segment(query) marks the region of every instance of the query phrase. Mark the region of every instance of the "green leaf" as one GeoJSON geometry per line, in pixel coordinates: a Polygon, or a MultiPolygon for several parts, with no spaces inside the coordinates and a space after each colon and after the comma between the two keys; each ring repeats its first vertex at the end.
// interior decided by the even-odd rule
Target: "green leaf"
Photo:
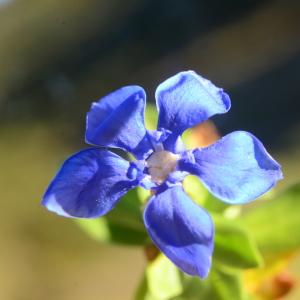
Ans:
{"type": "Polygon", "coordinates": [[[114,243],[134,245],[143,245],[147,243],[149,239],[143,224],[140,203],[136,190],[130,190],[120,201],[113,210],[103,217],[95,219],[74,219],[77,224],[92,238],[103,243],[114,243]]]}
{"type": "Polygon", "coordinates": [[[241,274],[240,272],[229,270],[220,266],[215,266],[212,270],[210,277],[212,289],[216,296],[210,299],[223,300],[241,300],[245,299],[245,292],[243,288],[243,284],[241,274]]]}
{"type": "Polygon", "coordinates": [[[148,284],[147,282],[146,275],[144,274],[141,281],[140,282],[135,295],[134,298],[134,300],[161,300],[156,298],[154,296],[150,294],[150,292],[148,288],[148,284]]]}
{"type": "Polygon", "coordinates": [[[263,254],[277,254],[291,251],[298,250],[300,246],[300,219],[299,215],[300,207],[300,183],[283,192],[272,200],[263,201],[255,203],[244,212],[239,219],[239,223],[246,227],[251,232],[263,254]]]}
{"type": "Polygon", "coordinates": [[[211,212],[222,212],[230,206],[221,201],[210,194],[208,190],[202,183],[198,177],[190,175],[185,178],[183,183],[186,193],[198,204],[202,206],[206,209],[211,212]]]}
{"type": "Polygon", "coordinates": [[[143,205],[148,201],[151,196],[151,194],[150,190],[147,190],[141,187],[137,187],[136,189],[139,200],[142,205],[143,205]]]}
{"type": "Polygon", "coordinates": [[[167,300],[179,295],[183,292],[183,288],[180,275],[180,272],[176,266],[167,258],[161,253],[156,259],[149,264],[146,270],[146,276],[149,293],[156,299],[163,300],[167,300]]]}
{"type": "Polygon", "coordinates": [[[179,271],[167,258],[161,255],[157,259],[149,265],[140,283],[135,296],[134,300],[198,300],[202,299],[225,300],[246,300],[246,294],[244,290],[241,274],[241,271],[237,270],[229,269],[220,264],[214,263],[209,275],[205,280],[195,276],[190,276],[179,271]]]}
{"type": "Polygon", "coordinates": [[[80,226],[82,230],[88,234],[92,239],[98,240],[103,242],[107,242],[111,240],[111,238],[112,238],[107,219],[104,217],[100,218],[94,219],[75,219],[75,222],[80,226]]]}
{"type": "Polygon", "coordinates": [[[187,275],[183,275],[184,288],[184,292],[181,296],[172,300],[180,300],[178,299],[187,300],[212,299],[215,300],[245,300],[245,291],[244,293],[241,277],[241,272],[237,271],[229,270],[219,265],[214,264],[207,279],[203,280],[197,277],[191,277],[187,275]]]}
{"type": "Polygon", "coordinates": [[[208,191],[203,185],[200,181],[198,177],[189,175],[185,178],[183,183],[185,191],[196,203],[203,206],[209,196],[209,192],[208,191]]]}
{"type": "Polygon", "coordinates": [[[211,299],[218,300],[213,297],[212,287],[211,286],[211,282],[209,278],[203,280],[197,277],[192,277],[185,274],[183,274],[182,277],[183,278],[184,290],[183,294],[178,297],[177,296],[174,300],[184,299],[185,300],[192,300],[207,299],[211,299]]]}
{"type": "Polygon", "coordinates": [[[236,268],[254,268],[262,265],[262,258],[258,250],[254,241],[246,230],[242,226],[237,224],[234,220],[229,220],[219,216],[214,216],[214,221],[216,230],[215,239],[215,246],[214,255],[213,259],[222,263],[229,266],[236,268]]]}
{"type": "Polygon", "coordinates": [[[211,212],[221,213],[223,212],[231,206],[222,201],[216,198],[211,194],[210,195],[209,191],[205,202],[203,206],[205,209],[211,212]]]}

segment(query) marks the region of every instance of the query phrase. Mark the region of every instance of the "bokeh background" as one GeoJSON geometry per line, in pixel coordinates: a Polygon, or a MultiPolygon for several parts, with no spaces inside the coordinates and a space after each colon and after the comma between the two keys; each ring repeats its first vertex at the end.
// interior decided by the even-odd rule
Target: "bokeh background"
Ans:
{"type": "MultiPolygon", "coordinates": [[[[13,300],[51,299],[62,300],[81,299],[130,300],[145,266],[143,254],[139,249],[127,247],[104,246],[90,239],[74,222],[51,214],[40,206],[40,199],[51,178],[66,157],[84,146],[85,114],[88,110],[91,102],[113,90],[128,84],[142,85],[148,93],[148,101],[154,102],[154,89],[161,81],[182,70],[192,69],[221,86],[231,95],[232,108],[229,114],[213,118],[222,134],[239,129],[250,131],[262,140],[271,154],[282,164],[285,178],[277,188],[282,189],[300,181],[300,2],[289,0],[268,1],[264,0],[126,0],[0,0],[0,223],[0,299],[13,300]]],[[[300,259],[295,258],[290,267],[296,278],[300,276],[300,259]]],[[[295,288],[286,299],[299,299],[299,288],[295,288]]]]}

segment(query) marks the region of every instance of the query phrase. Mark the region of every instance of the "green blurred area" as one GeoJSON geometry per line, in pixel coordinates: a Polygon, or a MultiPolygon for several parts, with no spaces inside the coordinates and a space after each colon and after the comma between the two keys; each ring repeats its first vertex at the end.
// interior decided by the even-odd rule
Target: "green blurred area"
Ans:
{"type": "MultiPolygon", "coordinates": [[[[140,279],[145,263],[142,251],[134,247],[105,246],[90,238],[71,220],[55,216],[41,207],[40,200],[49,182],[64,159],[84,146],[83,139],[86,112],[89,108],[90,102],[118,87],[131,83],[142,85],[149,91],[148,99],[153,101],[154,89],[159,82],[178,71],[191,68],[210,77],[217,84],[233,91],[233,113],[218,124],[220,129],[229,130],[233,125],[238,129],[256,130],[259,136],[273,142],[267,147],[271,153],[282,165],[285,178],[277,188],[282,189],[300,181],[299,170],[300,165],[299,120],[295,115],[299,106],[300,89],[295,84],[299,69],[299,4],[295,1],[263,1],[258,5],[251,6],[248,1],[230,1],[226,2],[188,1],[186,5],[176,1],[170,6],[148,1],[89,1],[12,0],[0,2],[0,197],[1,201],[0,222],[0,299],[15,300],[49,299],[64,300],[90,299],[121,300],[131,299],[140,279]],[[250,92],[255,98],[260,92],[264,92],[263,99],[269,99],[258,111],[264,110],[265,120],[259,119],[259,114],[234,111],[235,105],[242,108],[250,92]],[[265,77],[278,80],[282,85],[269,86],[263,91],[259,83],[265,77]],[[268,109],[277,93],[282,101],[282,109],[268,109]],[[250,123],[226,123],[229,117],[236,121],[239,112],[242,119],[252,118],[250,123]],[[181,30],[175,26],[178,20],[187,26],[181,30]],[[219,16],[226,13],[228,18],[217,22],[219,16]],[[281,124],[281,132],[272,130],[281,124]],[[159,32],[170,34],[164,38],[159,32]],[[229,18],[231,10],[235,17],[229,18]],[[164,27],[168,21],[171,27],[164,27]],[[172,25],[175,29],[171,35],[172,25]]],[[[296,277],[300,276],[300,259],[296,258],[290,267],[296,277]]],[[[298,286],[286,299],[299,299],[300,294],[298,286]]],[[[254,98],[252,107],[258,106],[254,98]]]]}

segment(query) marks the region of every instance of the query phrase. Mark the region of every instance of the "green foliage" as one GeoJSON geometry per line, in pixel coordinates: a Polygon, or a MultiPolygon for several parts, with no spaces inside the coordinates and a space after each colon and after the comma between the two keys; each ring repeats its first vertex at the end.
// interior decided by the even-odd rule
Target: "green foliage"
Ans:
{"type": "MultiPolygon", "coordinates": [[[[161,254],[153,261],[148,263],[134,300],[199,300],[203,299],[226,300],[243,300],[248,299],[243,287],[241,276],[241,269],[260,267],[263,260],[258,248],[265,255],[297,250],[300,245],[300,234],[298,230],[300,223],[298,212],[300,205],[300,184],[289,189],[275,198],[255,203],[248,207],[239,215],[240,207],[220,205],[216,201],[213,205],[209,204],[212,199],[199,183],[197,178],[191,176],[192,180],[185,182],[187,192],[200,204],[204,206],[212,214],[215,226],[215,248],[213,256],[213,266],[207,279],[203,280],[197,277],[192,277],[182,273],[171,261],[161,254]],[[234,216],[236,219],[227,219],[226,215],[234,216]],[[231,212],[231,210],[237,211],[237,214],[231,212]]],[[[128,193],[116,207],[116,208],[105,217],[93,220],[77,221],[84,230],[88,232],[91,237],[103,242],[113,242],[137,245],[144,245],[149,241],[142,220],[142,207],[150,193],[143,193],[139,190],[135,190],[128,193]]]]}
{"type": "Polygon", "coordinates": [[[152,262],[148,266],[146,270],[146,277],[150,294],[154,296],[155,299],[163,300],[171,298],[181,294],[183,292],[182,281],[181,283],[180,273],[178,269],[171,261],[161,254],[152,262]]]}
{"type": "MultiPolygon", "coordinates": [[[[208,192],[208,194],[205,202],[203,206],[207,211],[211,212],[220,213],[220,214],[224,212],[227,208],[232,207],[224,202],[221,201],[208,192]]],[[[202,184],[201,181],[200,184],[202,184]]]]}
{"type": "Polygon", "coordinates": [[[299,216],[300,206],[300,183],[283,192],[272,200],[268,200],[257,203],[247,209],[240,217],[238,221],[250,231],[254,238],[260,250],[265,254],[272,254],[298,250],[300,246],[300,220],[299,216]]]}
{"type": "Polygon", "coordinates": [[[190,175],[184,179],[184,187],[185,191],[190,197],[190,198],[198,204],[202,206],[204,206],[206,202],[209,197],[209,193],[208,191],[203,185],[200,181],[198,177],[190,175]]]}
{"type": "Polygon", "coordinates": [[[183,291],[182,280],[180,272],[174,264],[163,255],[161,253],[155,260],[149,263],[147,267],[143,278],[140,284],[136,294],[135,300],[165,300],[172,299],[176,296],[180,295],[183,291]]]}
{"type": "Polygon", "coordinates": [[[229,205],[223,202],[216,198],[211,194],[209,192],[207,188],[205,187],[197,176],[189,175],[184,180],[183,184],[186,192],[191,198],[194,201],[198,204],[202,206],[207,210],[211,212],[213,212],[222,213],[225,209],[229,207],[229,205]]]}
{"type": "Polygon", "coordinates": [[[225,268],[220,265],[215,264],[212,268],[208,278],[204,280],[202,280],[196,277],[191,277],[184,274],[184,279],[185,283],[184,292],[181,296],[181,298],[174,298],[177,300],[181,299],[190,300],[212,299],[217,300],[245,300],[245,291],[244,293],[241,277],[241,273],[237,271],[230,270],[225,268]]]}
{"type": "Polygon", "coordinates": [[[184,274],[177,269],[167,258],[162,255],[160,255],[155,261],[150,263],[146,269],[145,273],[136,293],[135,300],[200,300],[204,299],[223,300],[245,300],[245,292],[243,288],[240,272],[227,269],[219,265],[215,264],[212,269],[208,278],[204,280],[184,274]]]}
{"type": "Polygon", "coordinates": [[[233,220],[229,220],[214,214],[215,232],[215,248],[214,252],[213,259],[231,267],[244,269],[245,268],[253,268],[258,267],[262,265],[262,258],[258,250],[254,241],[251,237],[249,233],[239,224],[233,220]]]}
{"type": "Polygon", "coordinates": [[[156,300],[150,293],[148,289],[148,285],[146,275],[145,277],[145,273],[140,282],[135,295],[134,300],[156,300]]]}
{"type": "MultiPolygon", "coordinates": [[[[262,265],[263,261],[261,254],[265,255],[283,253],[296,250],[300,247],[300,220],[299,216],[300,204],[300,184],[289,189],[273,199],[255,202],[242,211],[240,206],[230,206],[213,197],[195,176],[188,176],[184,181],[184,188],[193,200],[212,214],[215,226],[215,245],[213,257],[213,266],[207,279],[203,280],[197,277],[192,277],[182,273],[174,264],[161,254],[153,261],[148,263],[146,269],[135,296],[135,300],[200,300],[204,299],[223,300],[243,300],[248,299],[243,287],[241,273],[243,269],[256,268],[262,265]]],[[[89,234],[91,238],[103,243],[117,243],[144,246],[150,241],[143,224],[142,215],[143,207],[150,195],[149,191],[137,188],[123,197],[113,210],[103,217],[91,220],[76,220],[82,229],[89,234]]],[[[147,128],[151,130],[155,129],[157,121],[157,111],[155,106],[148,104],[145,117],[147,128]]],[[[184,137],[188,143],[191,136],[187,133],[184,137]]]]}
{"type": "Polygon", "coordinates": [[[139,200],[142,205],[146,205],[145,204],[147,201],[151,196],[151,195],[150,191],[145,189],[141,187],[137,187],[136,189],[139,200]]]}
{"type": "Polygon", "coordinates": [[[243,288],[242,282],[241,273],[237,271],[228,270],[220,265],[221,266],[216,266],[212,269],[211,278],[211,286],[212,292],[215,296],[208,299],[225,300],[241,300],[245,299],[245,292],[243,288]]]}

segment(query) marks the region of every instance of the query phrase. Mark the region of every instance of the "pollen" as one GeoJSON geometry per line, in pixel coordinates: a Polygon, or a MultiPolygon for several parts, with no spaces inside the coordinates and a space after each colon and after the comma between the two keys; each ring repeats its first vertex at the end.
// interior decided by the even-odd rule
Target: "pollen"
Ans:
{"type": "Polygon", "coordinates": [[[160,184],[165,181],[169,174],[175,170],[179,156],[171,152],[167,151],[156,151],[148,158],[146,162],[149,172],[152,181],[158,184],[160,184]]]}

